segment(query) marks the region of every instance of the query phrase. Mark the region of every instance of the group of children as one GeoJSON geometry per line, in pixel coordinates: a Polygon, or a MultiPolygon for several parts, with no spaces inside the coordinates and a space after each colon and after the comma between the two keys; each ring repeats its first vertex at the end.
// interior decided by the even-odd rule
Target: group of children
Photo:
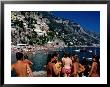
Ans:
{"type": "Polygon", "coordinates": [[[97,61],[97,57],[95,54],[92,59],[92,64],[88,64],[87,62],[89,62],[85,59],[84,58],[81,64],[79,61],[78,55],[73,54],[72,56],[71,54],[71,56],[65,53],[63,58],[60,59],[59,56],[60,55],[56,53],[52,56],[51,57],[51,58],[49,62],[47,64],[47,69],[46,67],[47,71],[47,76],[50,77],[84,77],[82,76],[89,77],[99,77],[100,72],[99,67],[100,67],[98,62],[97,61]]]}
{"type": "MultiPolygon", "coordinates": [[[[97,57],[95,54],[92,58],[92,62],[90,65],[86,59],[83,59],[82,63],[79,62],[79,60],[78,55],[73,54],[72,56],[71,54],[71,56],[66,53],[65,53],[63,58],[59,58],[59,54],[55,53],[49,58],[51,59],[47,62],[46,69],[47,73],[47,77],[84,77],[82,76],[89,77],[99,77],[100,75],[100,64],[98,60],[97,61],[97,57]]],[[[28,56],[22,53],[23,52],[18,52],[17,51],[16,56],[17,61],[13,64],[11,64],[11,70],[15,70],[16,74],[16,76],[21,77],[33,77],[33,74],[30,66],[33,64],[30,60],[27,59],[28,56]]]]}

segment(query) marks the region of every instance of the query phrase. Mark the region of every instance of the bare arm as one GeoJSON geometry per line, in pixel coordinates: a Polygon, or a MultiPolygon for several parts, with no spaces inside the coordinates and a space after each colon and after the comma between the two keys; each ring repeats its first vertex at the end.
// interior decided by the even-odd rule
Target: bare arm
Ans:
{"type": "Polygon", "coordinates": [[[85,70],[84,65],[83,67],[80,63],[79,65],[80,69],[79,73],[84,71],[85,70]]]}
{"type": "Polygon", "coordinates": [[[53,68],[53,70],[56,76],[57,74],[58,76],[58,72],[59,72],[56,68],[54,63],[53,68]]]}
{"type": "Polygon", "coordinates": [[[96,64],[92,63],[92,66],[88,76],[91,76],[93,69],[95,65],[96,64]]]}
{"type": "Polygon", "coordinates": [[[27,61],[31,66],[33,64],[30,60],[26,59],[24,60],[27,61]]]}
{"type": "Polygon", "coordinates": [[[73,64],[74,70],[74,74],[73,72],[75,78],[77,75],[77,68],[76,64],[73,64]]]}
{"type": "Polygon", "coordinates": [[[27,72],[29,77],[33,77],[32,71],[28,63],[27,66],[27,72]]]}
{"type": "Polygon", "coordinates": [[[11,70],[15,69],[14,68],[14,64],[11,64],[11,70]]]}
{"type": "Polygon", "coordinates": [[[70,65],[72,66],[72,59],[70,65]]]}

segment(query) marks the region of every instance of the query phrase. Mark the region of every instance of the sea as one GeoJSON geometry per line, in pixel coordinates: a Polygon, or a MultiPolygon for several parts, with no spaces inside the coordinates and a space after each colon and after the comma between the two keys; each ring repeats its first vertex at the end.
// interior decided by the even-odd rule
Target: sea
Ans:
{"type": "MultiPolygon", "coordinates": [[[[74,54],[78,55],[80,63],[83,59],[84,58],[90,59],[89,58],[91,59],[94,54],[98,56],[99,59],[100,57],[100,48],[98,47],[76,47],[78,48],[74,47],[67,47],[60,49],[56,49],[56,52],[59,53],[59,57],[60,59],[63,58],[64,54],[64,52],[65,52],[71,55],[74,54]],[[77,50],[81,49],[80,50],[80,51],[77,50]]],[[[47,63],[49,59],[49,55],[53,53],[50,49],[49,51],[45,53],[45,51],[39,51],[33,54],[29,54],[28,56],[29,60],[30,60],[33,62],[33,66],[32,64],[31,68],[33,72],[44,71],[46,70],[45,66],[47,63]]],[[[16,61],[16,56],[15,55],[17,54],[13,53],[11,55],[11,63],[17,62],[16,61]]],[[[15,75],[12,71],[12,76],[16,76],[15,75]]]]}

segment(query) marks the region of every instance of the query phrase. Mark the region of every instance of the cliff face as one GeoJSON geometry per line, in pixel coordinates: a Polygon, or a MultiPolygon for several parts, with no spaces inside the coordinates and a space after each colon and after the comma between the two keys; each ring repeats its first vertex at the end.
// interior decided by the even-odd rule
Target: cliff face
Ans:
{"type": "Polygon", "coordinates": [[[63,43],[64,41],[66,45],[73,46],[83,46],[81,45],[92,46],[94,44],[99,44],[100,42],[100,35],[96,33],[88,31],[84,29],[80,26],[80,24],[74,22],[69,20],[58,18],[60,17],[53,16],[55,15],[51,13],[53,12],[38,11],[34,12],[28,11],[29,12],[23,11],[19,12],[15,11],[16,12],[11,12],[11,28],[12,26],[11,32],[12,44],[16,45],[16,44],[20,43],[31,44],[31,45],[35,44],[42,45],[48,43],[48,41],[53,41],[55,37],[56,38],[60,39],[63,43]]]}

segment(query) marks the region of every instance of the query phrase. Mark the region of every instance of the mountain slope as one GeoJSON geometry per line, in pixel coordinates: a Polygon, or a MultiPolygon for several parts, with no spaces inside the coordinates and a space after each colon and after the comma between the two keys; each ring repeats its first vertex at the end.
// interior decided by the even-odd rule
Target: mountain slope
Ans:
{"type": "Polygon", "coordinates": [[[99,44],[100,42],[100,35],[96,33],[88,31],[88,30],[83,29],[80,25],[80,24],[74,22],[66,19],[64,19],[54,16],[54,14],[52,14],[52,12],[39,11],[35,12],[27,11],[29,12],[24,11],[18,12],[16,11],[11,13],[11,24],[12,30],[11,28],[12,34],[11,32],[12,43],[15,45],[19,43],[24,43],[33,45],[34,44],[42,45],[47,43],[49,41],[53,41],[55,37],[60,39],[60,40],[64,41],[66,45],[71,46],[80,46],[84,45],[89,46],[93,46],[95,44],[99,44]]]}

